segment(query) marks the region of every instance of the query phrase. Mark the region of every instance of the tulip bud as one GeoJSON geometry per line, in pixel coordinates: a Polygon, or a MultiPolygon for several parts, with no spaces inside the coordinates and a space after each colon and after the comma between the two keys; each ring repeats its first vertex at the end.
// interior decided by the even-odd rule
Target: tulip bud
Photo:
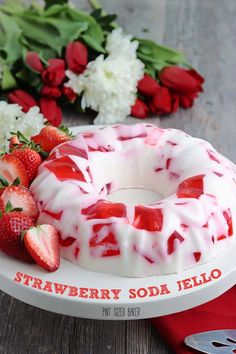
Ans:
{"type": "Polygon", "coordinates": [[[64,60],[60,59],[49,59],[48,62],[48,66],[42,73],[42,77],[43,81],[46,85],[53,86],[60,86],[64,80],[65,78],[65,64],[64,60]]]}
{"type": "Polygon", "coordinates": [[[28,112],[29,109],[34,106],[37,106],[37,102],[35,100],[31,95],[26,92],[22,90],[16,90],[8,94],[7,99],[8,97],[9,102],[19,104],[22,108],[23,112],[28,112]]]}
{"type": "Polygon", "coordinates": [[[146,74],[145,73],[143,77],[138,83],[138,91],[139,91],[143,94],[149,96],[154,96],[155,94],[158,90],[160,86],[157,82],[157,81],[153,79],[150,75],[146,74]]]}
{"type": "Polygon", "coordinates": [[[44,97],[43,96],[40,100],[40,108],[41,112],[44,116],[52,125],[56,126],[60,126],[62,119],[62,113],[60,108],[57,104],[56,100],[52,98],[44,97]]]}
{"type": "Polygon", "coordinates": [[[66,49],[66,53],[65,56],[67,65],[69,69],[78,74],[82,73],[85,69],[87,65],[88,61],[88,50],[81,42],[77,41],[75,42],[71,42],[67,45],[66,49]]]}
{"type": "Polygon", "coordinates": [[[25,60],[28,67],[35,71],[39,73],[43,71],[44,69],[43,65],[38,54],[38,53],[31,51],[27,53],[26,58],[25,60]]]}
{"type": "Polygon", "coordinates": [[[131,115],[135,117],[140,118],[142,119],[147,117],[149,112],[149,108],[148,107],[141,99],[137,98],[134,105],[132,106],[131,111],[131,115]]]}
{"type": "Polygon", "coordinates": [[[43,86],[41,90],[41,94],[44,96],[53,97],[57,98],[61,96],[61,92],[58,87],[54,86],[43,86]]]}
{"type": "Polygon", "coordinates": [[[159,115],[166,114],[170,113],[172,110],[172,103],[171,96],[168,89],[165,87],[160,87],[156,94],[154,95],[151,103],[150,104],[151,111],[159,115]]]}
{"type": "Polygon", "coordinates": [[[72,103],[76,100],[77,95],[70,87],[64,86],[62,88],[62,92],[67,99],[72,103]]]}
{"type": "Polygon", "coordinates": [[[162,84],[170,89],[174,90],[175,92],[184,93],[188,93],[201,92],[202,90],[202,85],[204,81],[204,79],[194,70],[188,70],[184,68],[176,66],[169,66],[171,67],[167,67],[163,68],[159,74],[159,77],[162,84]]]}

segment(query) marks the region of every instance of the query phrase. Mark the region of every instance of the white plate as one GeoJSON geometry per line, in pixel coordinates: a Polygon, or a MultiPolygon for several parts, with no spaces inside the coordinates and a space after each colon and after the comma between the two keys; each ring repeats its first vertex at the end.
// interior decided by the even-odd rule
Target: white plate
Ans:
{"type": "MultiPolygon", "coordinates": [[[[222,294],[235,284],[236,276],[236,263],[235,259],[236,249],[236,241],[221,254],[221,256],[205,264],[184,271],[179,274],[141,278],[128,278],[87,271],[62,259],[61,268],[56,273],[48,273],[37,266],[23,263],[0,253],[0,289],[10,295],[28,304],[50,311],[62,314],[85,318],[109,320],[141,319],[165,315],[185,310],[207,302],[222,294]]],[[[74,128],[74,132],[86,129],[87,127],[74,128]]]]}

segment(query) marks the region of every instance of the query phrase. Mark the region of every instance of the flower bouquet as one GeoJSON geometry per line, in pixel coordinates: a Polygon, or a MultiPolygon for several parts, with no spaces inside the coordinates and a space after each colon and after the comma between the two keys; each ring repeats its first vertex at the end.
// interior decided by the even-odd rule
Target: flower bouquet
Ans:
{"type": "MultiPolygon", "coordinates": [[[[78,9],[65,0],[58,2],[51,0],[46,0],[43,8],[35,3],[26,8],[20,1],[11,0],[0,6],[0,90],[2,99],[20,105],[21,109],[15,107],[9,114],[20,118],[35,106],[39,106],[30,112],[30,116],[37,116],[37,124],[42,125],[44,118],[53,125],[60,126],[62,119],[61,106],[72,105],[76,111],[92,110],[98,113],[93,123],[104,124],[124,121],[129,114],[142,119],[146,118],[150,114],[161,115],[176,112],[180,107],[187,108],[191,107],[195,99],[202,90],[203,79],[198,72],[191,67],[183,53],[163,46],[147,39],[135,38],[122,30],[115,21],[117,15],[107,15],[95,0],[90,1],[93,11],[89,14],[78,9]]],[[[7,107],[6,103],[1,103],[0,112],[0,123],[2,124],[7,107]]]]}

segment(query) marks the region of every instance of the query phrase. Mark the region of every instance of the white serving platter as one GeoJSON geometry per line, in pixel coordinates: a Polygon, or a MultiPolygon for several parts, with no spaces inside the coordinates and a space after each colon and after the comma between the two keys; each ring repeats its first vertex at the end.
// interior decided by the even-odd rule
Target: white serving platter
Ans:
{"type": "MultiPolygon", "coordinates": [[[[0,289],[11,296],[28,304],[50,311],[62,314],[84,318],[110,320],[125,320],[149,318],[175,313],[194,307],[209,301],[221,295],[236,283],[236,241],[234,241],[222,254],[208,263],[185,270],[178,274],[140,278],[129,278],[106,274],[91,272],[76,266],[62,259],[60,270],[54,273],[49,273],[35,265],[29,265],[9,257],[0,252],[0,289]]],[[[87,129],[88,127],[73,128],[74,132],[87,129]]],[[[89,125],[89,129],[94,128],[89,125]]]]}

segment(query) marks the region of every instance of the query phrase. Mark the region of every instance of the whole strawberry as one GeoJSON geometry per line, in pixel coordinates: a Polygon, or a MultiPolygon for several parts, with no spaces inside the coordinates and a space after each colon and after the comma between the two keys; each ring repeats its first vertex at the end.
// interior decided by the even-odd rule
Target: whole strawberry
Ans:
{"type": "Polygon", "coordinates": [[[26,147],[22,147],[18,148],[15,148],[12,152],[12,154],[20,160],[24,166],[27,174],[28,176],[29,182],[33,181],[33,180],[36,176],[39,167],[42,162],[42,158],[38,152],[30,148],[26,147]]]}
{"type": "Polygon", "coordinates": [[[46,152],[50,152],[56,146],[69,140],[71,140],[72,137],[68,129],[69,128],[63,127],[64,126],[58,128],[53,126],[45,126],[40,132],[39,134],[31,138],[34,142],[36,144],[40,144],[42,149],[46,152]]]}
{"type": "Polygon", "coordinates": [[[29,229],[34,226],[32,219],[25,215],[21,212],[16,211],[12,211],[6,213],[1,216],[0,221],[0,250],[6,254],[10,256],[14,257],[28,263],[34,263],[34,260],[28,252],[21,237],[23,233],[29,229]]]}

